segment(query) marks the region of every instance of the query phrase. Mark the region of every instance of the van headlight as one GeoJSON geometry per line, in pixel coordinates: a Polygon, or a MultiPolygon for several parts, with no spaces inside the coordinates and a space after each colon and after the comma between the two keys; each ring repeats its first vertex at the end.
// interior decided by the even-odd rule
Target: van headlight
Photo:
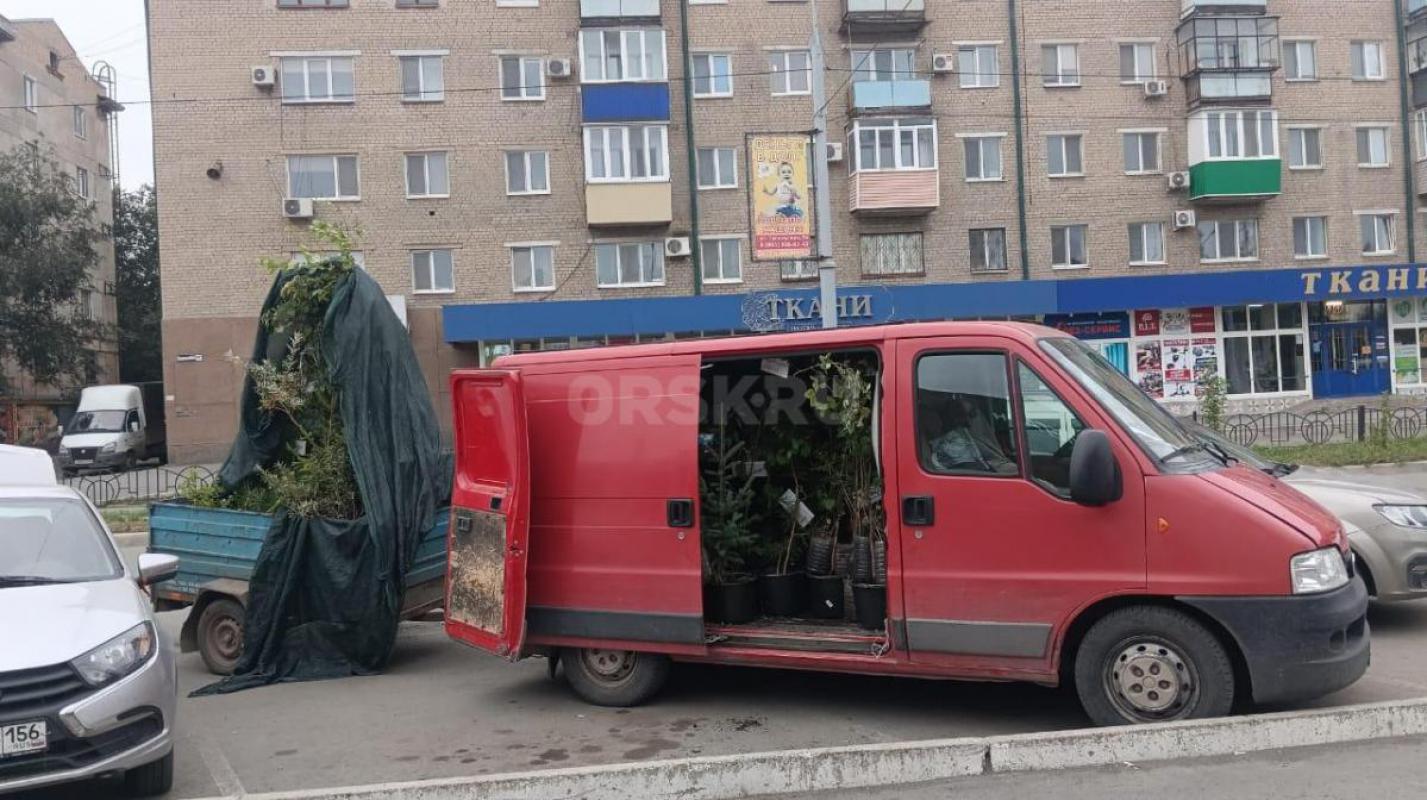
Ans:
{"type": "Polygon", "coordinates": [[[1331,591],[1347,584],[1349,580],[1345,564],[1340,551],[1332,547],[1295,555],[1291,560],[1291,578],[1294,594],[1309,594],[1331,591]]]}
{"type": "Polygon", "coordinates": [[[102,452],[110,453],[116,450],[117,442],[110,442],[102,446],[101,451],[102,452]]]}
{"type": "Polygon", "coordinates": [[[1396,526],[1422,529],[1427,527],[1427,505],[1387,505],[1375,505],[1374,509],[1383,517],[1396,526]]]}
{"type": "Polygon", "coordinates": [[[152,625],[147,621],[139,624],[70,662],[85,681],[94,686],[102,686],[131,673],[148,660],[156,649],[156,637],[152,625]]]}

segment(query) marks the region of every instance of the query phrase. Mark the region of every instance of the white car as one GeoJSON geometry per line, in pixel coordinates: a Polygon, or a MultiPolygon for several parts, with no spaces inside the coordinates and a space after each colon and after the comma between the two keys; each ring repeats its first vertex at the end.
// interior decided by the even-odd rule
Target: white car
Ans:
{"type": "Polygon", "coordinates": [[[90,778],[123,775],[125,788],[133,797],[167,793],[173,781],[173,729],[177,688],[174,650],[161,637],[143,587],[173,576],[179,561],[170,555],[141,555],[136,572],[125,566],[112,536],[94,507],[78,492],[56,483],[52,461],[44,451],[0,445],[0,794],[90,778]]]}

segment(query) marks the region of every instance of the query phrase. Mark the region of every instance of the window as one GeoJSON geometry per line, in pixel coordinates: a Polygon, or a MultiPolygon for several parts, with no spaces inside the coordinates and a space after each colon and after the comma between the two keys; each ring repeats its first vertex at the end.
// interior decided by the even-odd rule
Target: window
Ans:
{"type": "Polygon", "coordinates": [[[705,238],[700,241],[701,269],[704,283],[734,283],[742,281],[741,268],[741,241],[736,238],[705,238]]]}
{"type": "Polygon", "coordinates": [[[453,275],[453,258],[452,251],[448,249],[411,250],[411,260],[413,279],[413,291],[418,293],[454,292],[453,275]]]}
{"type": "Polygon", "coordinates": [[[1293,218],[1293,241],[1295,258],[1305,259],[1326,257],[1326,218],[1322,216],[1306,216],[1293,218]]]}
{"type": "Polygon", "coordinates": [[[957,52],[957,67],[960,88],[990,88],[999,86],[998,49],[996,45],[960,45],[957,52]]]}
{"type": "Polygon", "coordinates": [[[728,97],[733,95],[731,68],[731,57],[727,54],[696,53],[691,55],[693,70],[693,93],[695,97],[728,97]]]}
{"type": "Polygon", "coordinates": [[[1006,232],[1004,228],[990,228],[986,229],[973,229],[969,231],[970,261],[972,273],[993,272],[1003,272],[1007,270],[1006,253],[1006,232]]]}
{"type": "Polygon", "coordinates": [[[585,128],[584,138],[587,181],[594,182],[645,181],[664,181],[668,177],[667,125],[635,125],[631,126],[589,126],[585,128]]]}
{"type": "Polygon", "coordinates": [[[1353,80],[1384,80],[1384,70],[1383,47],[1382,43],[1377,41],[1353,41],[1350,46],[1350,53],[1351,73],[1353,80]]]}
{"type": "Polygon", "coordinates": [[[1282,45],[1282,55],[1285,74],[1285,79],[1291,81],[1311,81],[1317,79],[1316,43],[1312,41],[1284,41],[1282,45]]]}
{"type": "Polygon", "coordinates": [[[425,197],[449,197],[448,157],[446,152],[409,153],[405,156],[406,166],[406,192],[408,198],[425,197]]]}
{"type": "Polygon", "coordinates": [[[1070,464],[1075,440],[1086,427],[1083,421],[1064,403],[1050,386],[1025,364],[1018,362],[1017,367],[1021,407],[1031,480],[1060,497],[1070,497],[1070,464]]]}
{"type": "Polygon", "coordinates": [[[922,233],[918,232],[864,235],[860,239],[861,270],[863,275],[915,275],[924,273],[922,233]]]}
{"type": "Polygon", "coordinates": [[[850,136],[856,152],[852,166],[852,172],[910,169],[932,169],[936,167],[936,142],[935,121],[923,118],[860,120],[855,123],[850,136]]]}
{"type": "Polygon", "coordinates": [[[1129,174],[1149,174],[1161,172],[1159,132],[1124,132],[1122,136],[1122,146],[1125,172],[1129,174]]]}
{"type": "Polygon", "coordinates": [[[81,198],[88,199],[92,197],[89,171],[85,168],[81,167],[76,167],[75,176],[76,192],[81,198]]]}
{"type": "Polygon", "coordinates": [[[1356,127],[1356,146],[1358,166],[1376,168],[1389,166],[1388,139],[1388,128],[1384,126],[1356,127]]]}
{"type": "Polygon", "coordinates": [[[348,6],[348,0],[278,0],[277,4],[279,8],[308,8],[325,7],[344,8],[348,6]]]}
{"type": "Polygon", "coordinates": [[[26,74],[23,78],[23,103],[25,110],[29,111],[33,113],[37,111],[38,101],[38,85],[35,79],[26,74]]]}
{"type": "Polygon", "coordinates": [[[80,289],[78,300],[75,306],[75,315],[81,319],[89,320],[94,318],[94,314],[93,291],[86,289],[80,289]]]}
{"type": "Polygon", "coordinates": [[[1307,388],[1306,378],[1302,305],[1296,303],[1242,305],[1221,308],[1221,319],[1224,332],[1222,360],[1229,394],[1248,394],[1303,391],[1307,388]]]}
{"type": "Polygon", "coordinates": [[[908,48],[895,48],[897,49],[851,50],[852,79],[856,82],[905,80],[914,78],[917,74],[914,67],[915,50],[908,48]]]}
{"type": "Polygon", "coordinates": [[[400,8],[439,7],[439,0],[396,0],[396,7],[400,8]]]}
{"type": "Polygon", "coordinates": [[[1052,268],[1076,268],[1088,266],[1087,248],[1088,226],[1083,224],[1051,226],[1052,268]]]}
{"type": "Polygon", "coordinates": [[[325,56],[316,55],[283,57],[280,61],[282,102],[291,104],[308,103],[346,103],[355,101],[355,92],[353,71],[354,58],[350,56],[325,56]]]}
{"type": "Polygon", "coordinates": [[[702,189],[733,188],[737,186],[736,165],[736,156],[734,148],[697,148],[697,165],[698,187],[702,189]]]}
{"type": "Polygon", "coordinates": [[[1165,264],[1164,231],[1164,224],[1159,222],[1130,223],[1128,229],[1129,239],[1130,263],[1139,265],[1148,264],[1165,264]]]}
{"type": "Polygon", "coordinates": [[[811,86],[810,53],[805,50],[788,50],[769,53],[769,64],[772,94],[776,96],[783,95],[803,95],[810,94],[811,86]]]}
{"type": "Polygon", "coordinates": [[[580,36],[581,64],[581,81],[586,83],[630,81],[662,81],[666,80],[665,45],[664,32],[660,29],[583,29],[580,36]]]}
{"type": "Polygon", "coordinates": [[[551,291],[555,289],[553,261],[553,245],[512,245],[511,250],[513,285],[515,291],[551,291]]]}
{"type": "Polygon", "coordinates": [[[436,102],[444,100],[444,56],[437,54],[428,55],[405,55],[399,57],[402,83],[402,100],[408,102],[436,102]]]}
{"type": "Polygon", "coordinates": [[[648,243],[620,243],[598,244],[594,246],[595,253],[597,285],[602,288],[615,287],[663,285],[664,279],[663,241],[648,243]]]}
{"type": "Polygon", "coordinates": [[[1229,261],[1254,260],[1258,258],[1258,221],[1254,219],[1201,221],[1197,226],[1202,261],[1229,261]]]}
{"type": "Polygon", "coordinates": [[[1120,83],[1143,83],[1156,77],[1155,48],[1154,43],[1126,43],[1119,46],[1120,77],[1120,83]]]}
{"type": "Polygon", "coordinates": [[[1304,128],[1288,128],[1289,158],[1289,169],[1322,169],[1321,138],[1321,128],[1304,128]]]}
{"type": "Polygon", "coordinates": [[[1042,46],[1042,69],[1043,85],[1049,87],[1080,85],[1080,76],[1078,56],[1078,44],[1053,44],[1042,46]]]}
{"type": "Polygon", "coordinates": [[[915,422],[919,461],[924,469],[931,473],[1014,477],[1020,474],[1005,356],[987,353],[936,353],[922,356],[916,360],[916,389],[915,422]]]}
{"type": "Polygon", "coordinates": [[[1277,158],[1276,113],[1269,110],[1256,111],[1236,111],[1210,112],[1204,115],[1208,160],[1219,160],[1277,158]]]}
{"type": "Polygon", "coordinates": [[[505,154],[507,191],[507,195],[550,194],[548,172],[548,153],[544,151],[510,151],[505,154]]]}
{"type": "Polygon", "coordinates": [[[967,181],[1003,180],[1002,154],[1001,150],[1003,135],[990,135],[988,136],[968,136],[963,138],[965,157],[965,177],[967,181]]]}
{"type": "Polygon", "coordinates": [[[1413,126],[1416,133],[1416,158],[1419,160],[1427,159],[1427,109],[1414,112],[1413,119],[1413,126]]]}
{"type": "Polygon", "coordinates": [[[81,139],[87,139],[88,131],[88,118],[86,110],[78,105],[73,108],[73,119],[72,123],[74,136],[81,139]]]}
{"type": "Polygon", "coordinates": [[[289,197],[333,200],[338,199],[358,199],[360,193],[357,155],[302,155],[287,157],[289,197]]]}
{"type": "Polygon", "coordinates": [[[807,260],[786,260],[778,262],[780,279],[786,281],[795,281],[810,280],[818,278],[818,266],[816,262],[807,260]]]}
{"type": "Polygon", "coordinates": [[[543,100],[545,95],[544,86],[543,59],[536,56],[501,56],[500,61],[501,100],[518,101],[543,100]]]}
{"type": "Polygon", "coordinates": [[[1082,149],[1083,136],[1079,134],[1052,134],[1047,137],[1047,172],[1052,177],[1083,176],[1082,149]]]}
{"type": "Polygon", "coordinates": [[[1362,243],[1362,254],[1367,255],[1387,255],[1395,252],[1394,237],[1394,212],[1372,212],[1358,214],[1362,243]]]}

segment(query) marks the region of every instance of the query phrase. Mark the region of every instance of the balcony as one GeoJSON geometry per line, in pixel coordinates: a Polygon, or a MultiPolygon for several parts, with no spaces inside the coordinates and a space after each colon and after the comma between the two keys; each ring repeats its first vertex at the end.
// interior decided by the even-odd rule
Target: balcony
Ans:
{"type": "Polygon", "coordinates": [[[1217,161],[1205,161],[1190,167],[1190,201],[1203,203],[1225,203],[1230,204],[1265,200],[1281,194],[1281,161],[1277,158],[1265,159],[1248,159],[1217,161]]]}
{"type": "Polygon", "coordinates": [[[939,206],[939,169],[870,171],[854,173],[849,178],[849,210],[860,215],[894,215],[927,214],[939,206]]]}
{"type": "Polygon", "coordinates": [[[1188,162],[1190,177],[1189,200],[1203,203],[1237,203],[1258,201],[1281,194],[1281,162],[1278,146],[1278,115],[1273,109],[1216,110],[1195,112],[1188,119],[1188,162]]]}
{"type": "Polygon", "coordinates": [[[590,24],[613,23],[632,21],[657,21],[661,17],[660,0],[580,0],[581,24],[590,24]]]}
{"type": "Polygon", "coordinates": [[[855,114],[877,113],[891,111],[924,110],[931,107],[930,80],[909,77],[908,79],[856,81],[852,85],[850,101],[850,111],[855,114]]]}
{"type": "Polygon", "coordinates": [[[670,182],[587,183],[585,189],[586,196],[587,224],[592,227],[666,225],[672,221],[672,192],[670,182]]]}
{"type": "Polygon", "coordinates": [[[1279,67],[1278,18],[1263,16],[1196,16],[1185,19],[1180,25],[1177,36],[1182,74],[1190,107],[1218,103],[1243,104],[1247,102],[1266,102],[1272,99],[1271,73],[1279,67]]]}
{"type": "Polygon", "coordinates": [[[580,91],[582,123],[665,121],[670,120],[670,97],[668,83],[630,82],[626,83],[582,83],[580,91]]]}
{"type": "Polygon", "coordinates": [[[909,33],[916,32],[926,25],[925,0],[845,0],[842,28],[843,33],[909,33]]]}
{"type": "Polygon", "coordinates": [[[1267,6],[1266,0],[1182,0],[1181,16],[1187,17],[1202,13],[1265,13],[1267,6]]]}
{"type": "Polygon", "coordinates": [[[1407,13],[1410,18],[1416,18],[1424,14],[1422,13],[1427,11],[1427,0],[1408,0],[1407,7],[1407,13]]]}

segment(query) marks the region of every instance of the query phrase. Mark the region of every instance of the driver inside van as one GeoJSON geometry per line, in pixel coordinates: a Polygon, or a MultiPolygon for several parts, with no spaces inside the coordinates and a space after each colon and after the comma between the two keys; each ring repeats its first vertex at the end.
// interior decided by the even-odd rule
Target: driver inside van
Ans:
{"type": "Polygon", "coordinates": [[[953,398],[939,410],[925,407],[923,415],[928,444],[928,459],[930,467],[939,471],[976,471],[1009,476],[1018,472],[1015,461],[1005,455],[996,439],[991,423],[967,399],[953,398]]]}

